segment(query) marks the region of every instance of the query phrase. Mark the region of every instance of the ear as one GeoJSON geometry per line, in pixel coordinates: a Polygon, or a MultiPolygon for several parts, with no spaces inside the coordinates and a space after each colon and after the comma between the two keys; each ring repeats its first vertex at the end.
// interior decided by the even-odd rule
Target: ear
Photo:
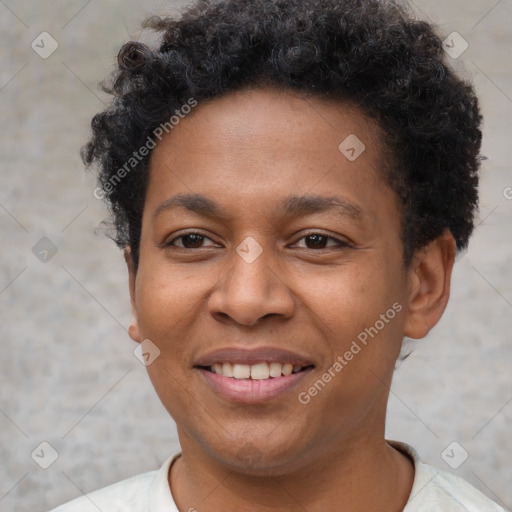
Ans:
{"type": "Polygon", "coordinates": [[[130,300],[133,319],[128,329],[128,333],[132,340],[139,343],[141,342],[138,321],[138,315],[136,303],[136,294],[135,290],[136,286],[136,272],[134,263],[131,252],[131,249],[128,245],[124,250],[124,258],[127,265],[129,280],[129,286],[130,300]]]}
{"type": "Polygon", "coordinates": [[[456,251],[456,244],[452,235],[448,230],[425,247],[418,250],[415,254],[408,270],[408,308],[404,332],[405,336],[415,339],[424,338],[437,323],[445,310],[449,298],[451,277],[456,251]]]}

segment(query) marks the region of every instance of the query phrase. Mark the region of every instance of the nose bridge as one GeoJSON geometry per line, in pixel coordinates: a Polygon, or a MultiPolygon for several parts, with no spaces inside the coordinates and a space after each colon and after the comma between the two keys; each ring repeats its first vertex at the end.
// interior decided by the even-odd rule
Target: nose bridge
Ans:
{"type": "Polygon", "coordinates": [[[269,280],[275,279],[275,274],[269,270],[272,264],[272,251],[267,247],[264,249],[253,237],[247,237],[236,249],[236,255],[233,255],[233,262],[232,273],[230,277],[230,285],[243,288],[247,287],[247,294],[255,293],[263,299],[272,285],[269,280]]]}
{"type": "Polygon", "coordinates": [[[272,265],[272,251],[267,245],[265,249],[252,237],[246,237],[236,248],[236,254],[233,255],[233,265],[228,277],[228,293],[233,293],[241,303],[248,302],[256,306],[259,302],[264,303],[271,291],[275,285],[271,282],[276,279],[275,275],[270,269],[272,265]]]}
{"type": "Polygon", "coordinates": [[[210,304],[212,313],[227,315],[239,323],[247,325],[254,325],[261,318],[270,314],[285,316],[291,315],[293,311],[293,299],[284,282],[273,268],[273,263],[275,252],[268,246],[264,247],[251,237],[246,237],[236,248],[232,256],[232,265],[212,295],[210,304]]]}

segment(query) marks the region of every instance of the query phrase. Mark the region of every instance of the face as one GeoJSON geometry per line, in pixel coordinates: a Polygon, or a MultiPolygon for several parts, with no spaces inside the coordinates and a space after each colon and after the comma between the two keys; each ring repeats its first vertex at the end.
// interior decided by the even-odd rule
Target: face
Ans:
{"type": "Polygon", "coordinates": [[[305,97],[297,93],[269,90],[242,90],[201,104],[154,148],[143,218],[138,271],[131,271],[131,294],[135,320],[129,331],[135,341],[151,340],[161,353],[146,368],[160,399],[175,420],[183,451],[201,452],[212,461],[252,474],[284,473],[341,450],[383,436],[388,388],[406,325],[410,276],[403,264],[399,206],[394,192],[383,180],[384,159],[378,127],[349,104],[305,97]]]}

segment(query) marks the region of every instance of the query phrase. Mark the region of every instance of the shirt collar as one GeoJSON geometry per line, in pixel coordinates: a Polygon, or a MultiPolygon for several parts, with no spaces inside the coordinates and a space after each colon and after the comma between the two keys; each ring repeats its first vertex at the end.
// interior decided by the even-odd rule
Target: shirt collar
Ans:
{"type": "Polygon", "coordinates": [[[181,456],[181,452],[170,457],[166,460],[158,471],[152,484],[150,490],[150,512],[179,512],[172,496],[169,484],[169,475],[170,469],[175,460],[181,456]]]}

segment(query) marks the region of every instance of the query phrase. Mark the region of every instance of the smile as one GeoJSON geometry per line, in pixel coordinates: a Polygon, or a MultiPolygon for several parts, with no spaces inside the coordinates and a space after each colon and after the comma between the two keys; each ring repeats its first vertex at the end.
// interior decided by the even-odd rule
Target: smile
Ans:
{"type": "Polygon", "coordinates": [[[316,366],[311,357],[297,352],[275,347],[261,347],[249,349],[238,346],[231,346],[213,350],[198,357],[194,362],[193,369],[197,371],[203,384],[216,396],[229,402],[236,402],[242,404],[261,404],[270,402],[279,398],[283,399],[303,382],[316,366]]]}
{"type": "Polygon", "coordinates": [[[253,365],[227,362],[217,362],[208,367],[204,367],[206,370],[225,377],[238,379],[264,380],[277,378],[301,372],[310,367],[312,365],[304,366],[292,365],[291,363],[269,362],[264,362],[253,365]]]}

